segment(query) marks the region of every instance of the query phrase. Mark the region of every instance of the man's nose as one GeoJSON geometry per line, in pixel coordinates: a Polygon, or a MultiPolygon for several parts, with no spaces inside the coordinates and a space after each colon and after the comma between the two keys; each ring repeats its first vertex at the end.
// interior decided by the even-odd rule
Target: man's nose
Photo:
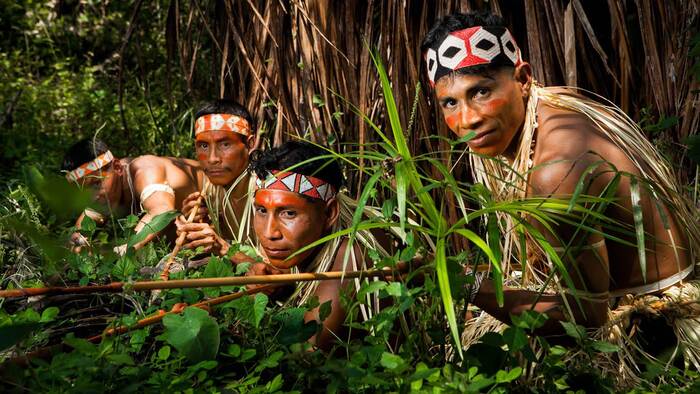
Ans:
{"type": "Polygon", "coordinates": [[[213,147],[210,151],[208,158],[208,162],[216,164],[221,162],[221,157],[216,147],[213,147]]]}
{"type": "Polygon", "coordinates": [[[461,132],[460,134],[465,134],[470,131],[477,131],[483,122],[483,118],[479,110],[470,107],[469,105],[464,105],[460,113],[460,126],[459,128],[461,132]]]}
{"type": "Polygon", "coordinates": [[[267,239],[272,240],[277,240],[283,238],[276,219],[273,215],[269,215],[265,223],[264,232],[263,236],[267,239]]]}

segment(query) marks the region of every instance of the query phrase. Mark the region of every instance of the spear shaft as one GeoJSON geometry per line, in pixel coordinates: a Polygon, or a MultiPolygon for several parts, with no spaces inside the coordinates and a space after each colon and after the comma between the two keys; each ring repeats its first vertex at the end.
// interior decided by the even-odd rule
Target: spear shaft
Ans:
{"type": "Polygon", "coordinates": [[[25,297],[44,295],[82,294],[103,293],[101,292],[112,293],[122,292],[127,288],[134,291],[183,288],[200,288],[230,286],[239,286],[255,284],[280,284],[324,280],[336,280],[350,278],[390,277],[399,272],[405,271],[407,267],[405,264],[399,264],[396,269],[387,268],[344,272],[340,271],[334,271],[322,273],[312,273],[256,275],[237,277],[202,278],[164,281],[141,281],[129,283],[123,282],[115,282],[105,285],[101,285],[70,287],[55,287],[29,288],[6,290],[0,290],[0,298],[25,297]]]}

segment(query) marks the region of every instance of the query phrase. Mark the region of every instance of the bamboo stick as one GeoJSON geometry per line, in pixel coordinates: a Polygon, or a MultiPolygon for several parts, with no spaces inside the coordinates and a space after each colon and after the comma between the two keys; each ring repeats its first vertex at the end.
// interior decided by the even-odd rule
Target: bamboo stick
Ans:
{"type": "Polygon", "coordinates": [[[117,293],[125,290],[138,291],[162,289],[219,287],[226,286],[239,286],[253,284],[280,284],[324,280],[335,280],[347,278],[352,278],[392,276],[399,272],[405,272],[408,266],[400,263],[396,270],[389,268],[343,272],[344,271],[334,271],[323,273],[310,273],[263,275],[255,275],[239,277],[228,277],[206,278],[165,281],[141,281],[129,283],[121,282],[115,282],[105,285],[66,287],[29,288],[8,290],[0,290],[0,298],[25,297],[42,295],[73,294],[87,294],[105,292],[117,293]]]}
{"type": "MultiPolygon", "coordinates": [[[[145,327],[159,322],[167,315],[180,314],[184,308],[180,310],[161,313],[140,320],[133,326],[124,325],[106,330],[101,334],[86,339],[91,342],[98,342],[103,338],[107,336],[118,335],[137,329],[145,327]]],[[[191,305],[193,307],[203,308],[220,304],[240,298],[244,296],[254,294],[275,288],[278,285],[265,285],[260,287],[229,294],[222,296],[202,301],[191,305]]]]}
{"type": "MultiPolygon", "coordinates": [[[[187,232],[182,232],[176,241],[176,243],[166,263],[160,276],[161,280],[166,281],[169,279],[169,273],[170,267],[174,261],[175,257],[179,252],[186,238],[187,232]]],[[[185,223],[191,223],[199,210],[203,195],[200,192],[200,196],[197,198],[195,206],[191,211],[185,223]]]]}

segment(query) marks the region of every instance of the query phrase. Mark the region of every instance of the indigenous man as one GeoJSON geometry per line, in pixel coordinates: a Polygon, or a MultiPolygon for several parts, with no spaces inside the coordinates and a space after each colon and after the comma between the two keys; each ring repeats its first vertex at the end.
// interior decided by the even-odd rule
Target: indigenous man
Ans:
{"type": "MultiPolygon", "coordinates": [[[[287,142],[279,147],[266,151],[255,151],[251,159],[251,166],[258,178],[254,200],[254,228],[259,244],[258,250],[264,262],[253,265],[250,274],[271,274],[287,272],[320,272],[364,269],[366,259],[363,248],[356,244],[345,261],[348,238],[339,237],[317,247],[292,256],[297,251],[323,237],[350,225],[355,202],[339,191],[342,185],[342,173],[338,161],[321,158],[328,153],[312,144],[301,142],[287,142]],[[321,161],[307,162],[314,159],[321,161]]],[[[323,322],[323,330],[310,341],[319,347],[328,348],[335,338],[340,336],[339,331],[345,319],[345,311],[340,302],[340,294],[343,288],[353,283],[358,288],[360,281],[335,281],[309,282],[299,284],[287,304],[300,305],[313,296],[317,296],[321,304],[331,301],[331,313],[323,322]]],[[[365,246],[386,253],[371,233],[363,231],[358,233],[357,240],[365,246]]],[[[306,321],[319,320],[319,307],[306,313],[306,321]]],[[[372,313],[363,308],[362,314],[372,313]]]]}
{"type": "Polygon", "coordinates": [[[180,231],[187,232],[187,243],[182,247],[193,249],[202,247],[204,252],[225,255],[230,247],[226,239],[241,243],[249,243],[250,225],[252,210],[250,200],[253,184],[247,170],[249,154],[254,145],[256,122],[244,107],[230,100],[217,100],[202,107],[195,115],[195,146],[197,158],[206,175],[202,192],[191,193],[185,200],[182,207],[183,217],[178,218],[177,223],[180,231]],[[185,218],[196,205],[198,210],[193,223],[185,223],[185,218]]]}
{"type": "MultiPolygon", "coordinates": [[[[454,14],[439,20],[425,37],[422,46],[429,78],[448,127],[458,136],[476,133],[468,142],[474,178],[488,188],[496,200],[503,201],[534,197],[547,198],[571,198],[582,178],[584,187],[583,194],[600,196],[619,180],[619,186],[613,190],[615,201],[604,212],[604,216],[631,229],[624,235],[616,234],[624,243],[611,240],[600,225],[585,234],[577,231],[576,226],[560,222],[548,232],[531,217],[527,218],[555,249],[573,281],[573,289],[558,282],[559,294],[541,294],[526,289],[528,284],[542,284],[542,275],[552,271],[552,255],[544,253],[532,232],[527,244],[528,271],[523,273],[524,285],[504,289],[504,307],[498,306],[492,281],[478,277],[471,289],[471,302],[506,324],[511,316],[530,309],[547,314],[550,319],[542,331],[551,333],[561,330],[560,321],[572,319],[590,328],[611,324],[610,306],[616,309],[625,295],[656,295],[643,299],[668,300],[669,291],[677,294],[683,280],[691,279],[698,252],[698,223],[669,167],[646,139],[638,126],[616,107],[587,99],[566,88],[543,88],[533,80],[530,65],[522,59],[518,46],[500,18],[489,14],[454,14]],[[641,206],[646,234],[646,270],[635,245],[633,208],[641,206]],[[578,307],[571,293],[577,294],[583,308],[578,307]]],[[[521,254],[512,250],[518,247],[513,218],[504,216],[500,220],[506,241],[503,246],[506,266],[521,254]]],[[[698,367],[699,345],[691,344],[684,349],[698,367]]],[[[700,323],[693,317],[693,330],[700,328],[700,323]]]]}
{"type": "MultiPolygon", "coordinates": [[[[110,213],[118,215],[129,213],[135,214],[145,211],[134,231],[138,232],[155,216],[174,209],[181,204],[190,193],[200,189],[204,176],[199,164],[193,160],[147,155],[134,158],[116,158],[104,142],[91,138],[80,141],[71,147],[64,157],[63,168],[69,181],[96,189],[96,200],[107,206],[110,213]]],[[[80,227],[84,217],[88,216],[98,222],[104,221],[104,217],[96,211],[88,209],[77,220],[76,227],[80,227]]],[[[75,246],[75,252],[88,243],[81,234],[76,232],[72,237],[72,241],[75,246]]],[[[157,234],[152,234],[134,247],[139,248],[152,240],[157,234]]],[[[126,250],[126,245],[115,248],[122,255],[126,250]]]]}

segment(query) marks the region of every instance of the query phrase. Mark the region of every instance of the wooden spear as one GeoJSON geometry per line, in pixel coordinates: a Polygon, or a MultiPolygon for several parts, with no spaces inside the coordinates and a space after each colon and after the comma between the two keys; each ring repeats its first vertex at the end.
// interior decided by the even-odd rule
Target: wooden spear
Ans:
{"type": "MultiPolygon", "coordinates": [[[[187,234],[186,232],[182,232],[178,238],[177,237],[176,243],[164,266],[163,270],[160,276],[161,280],[166,281],[169,279],[169,273],[170,267],[174,261],[175,257],[179,252],[186,238],[187,234]]],[[[199,210],[203,195],[200,192],[200,196],[196,199],[195,206],[191,211],[187,219],[186,218],[186,223],[191,223],[199,210]]]]}
{"type": "Polygon", "coordinates": [[[104,292],[117,293],[126,289],[136,291],[182,288],[198,288],[232,286],[240,286],[252,284],[280,284],[324,280],[337,280],[347,278],[391,277],[397,273],[407,271],[408,265],[399,262],[396,269],[386,268],[345,272],[337,271],[318,273],[281,274],[267,275],[256,275],[237,277],[226,277],[191,279],[164,281],[115,282],[105,285],[82,286],[72,287],[56,287],[28,288],[8,290],[0,290],[0,298],[25,297],[42,295],[73,294],[88,294],[104,292]]]}
{"type": "MultiPolygon", "coordinates": [[[[122,334],[127,332],[160,322],[166,315],[181,313],[184,308],[177,310],[174,307],[172,311],[157,314],[140,320],[134,325],[129,326],[125,325],[105,330],[102,334],[88,338],[87,340],[91,342],[99,342],[103,337],[122,334]]],[[[258,287],[205,300],[191,305],[193,307],[204,308],[220,304],[240,298],[244,296],[261,292],[272,289],[279,285],[266,285],[258,287]]]]}

